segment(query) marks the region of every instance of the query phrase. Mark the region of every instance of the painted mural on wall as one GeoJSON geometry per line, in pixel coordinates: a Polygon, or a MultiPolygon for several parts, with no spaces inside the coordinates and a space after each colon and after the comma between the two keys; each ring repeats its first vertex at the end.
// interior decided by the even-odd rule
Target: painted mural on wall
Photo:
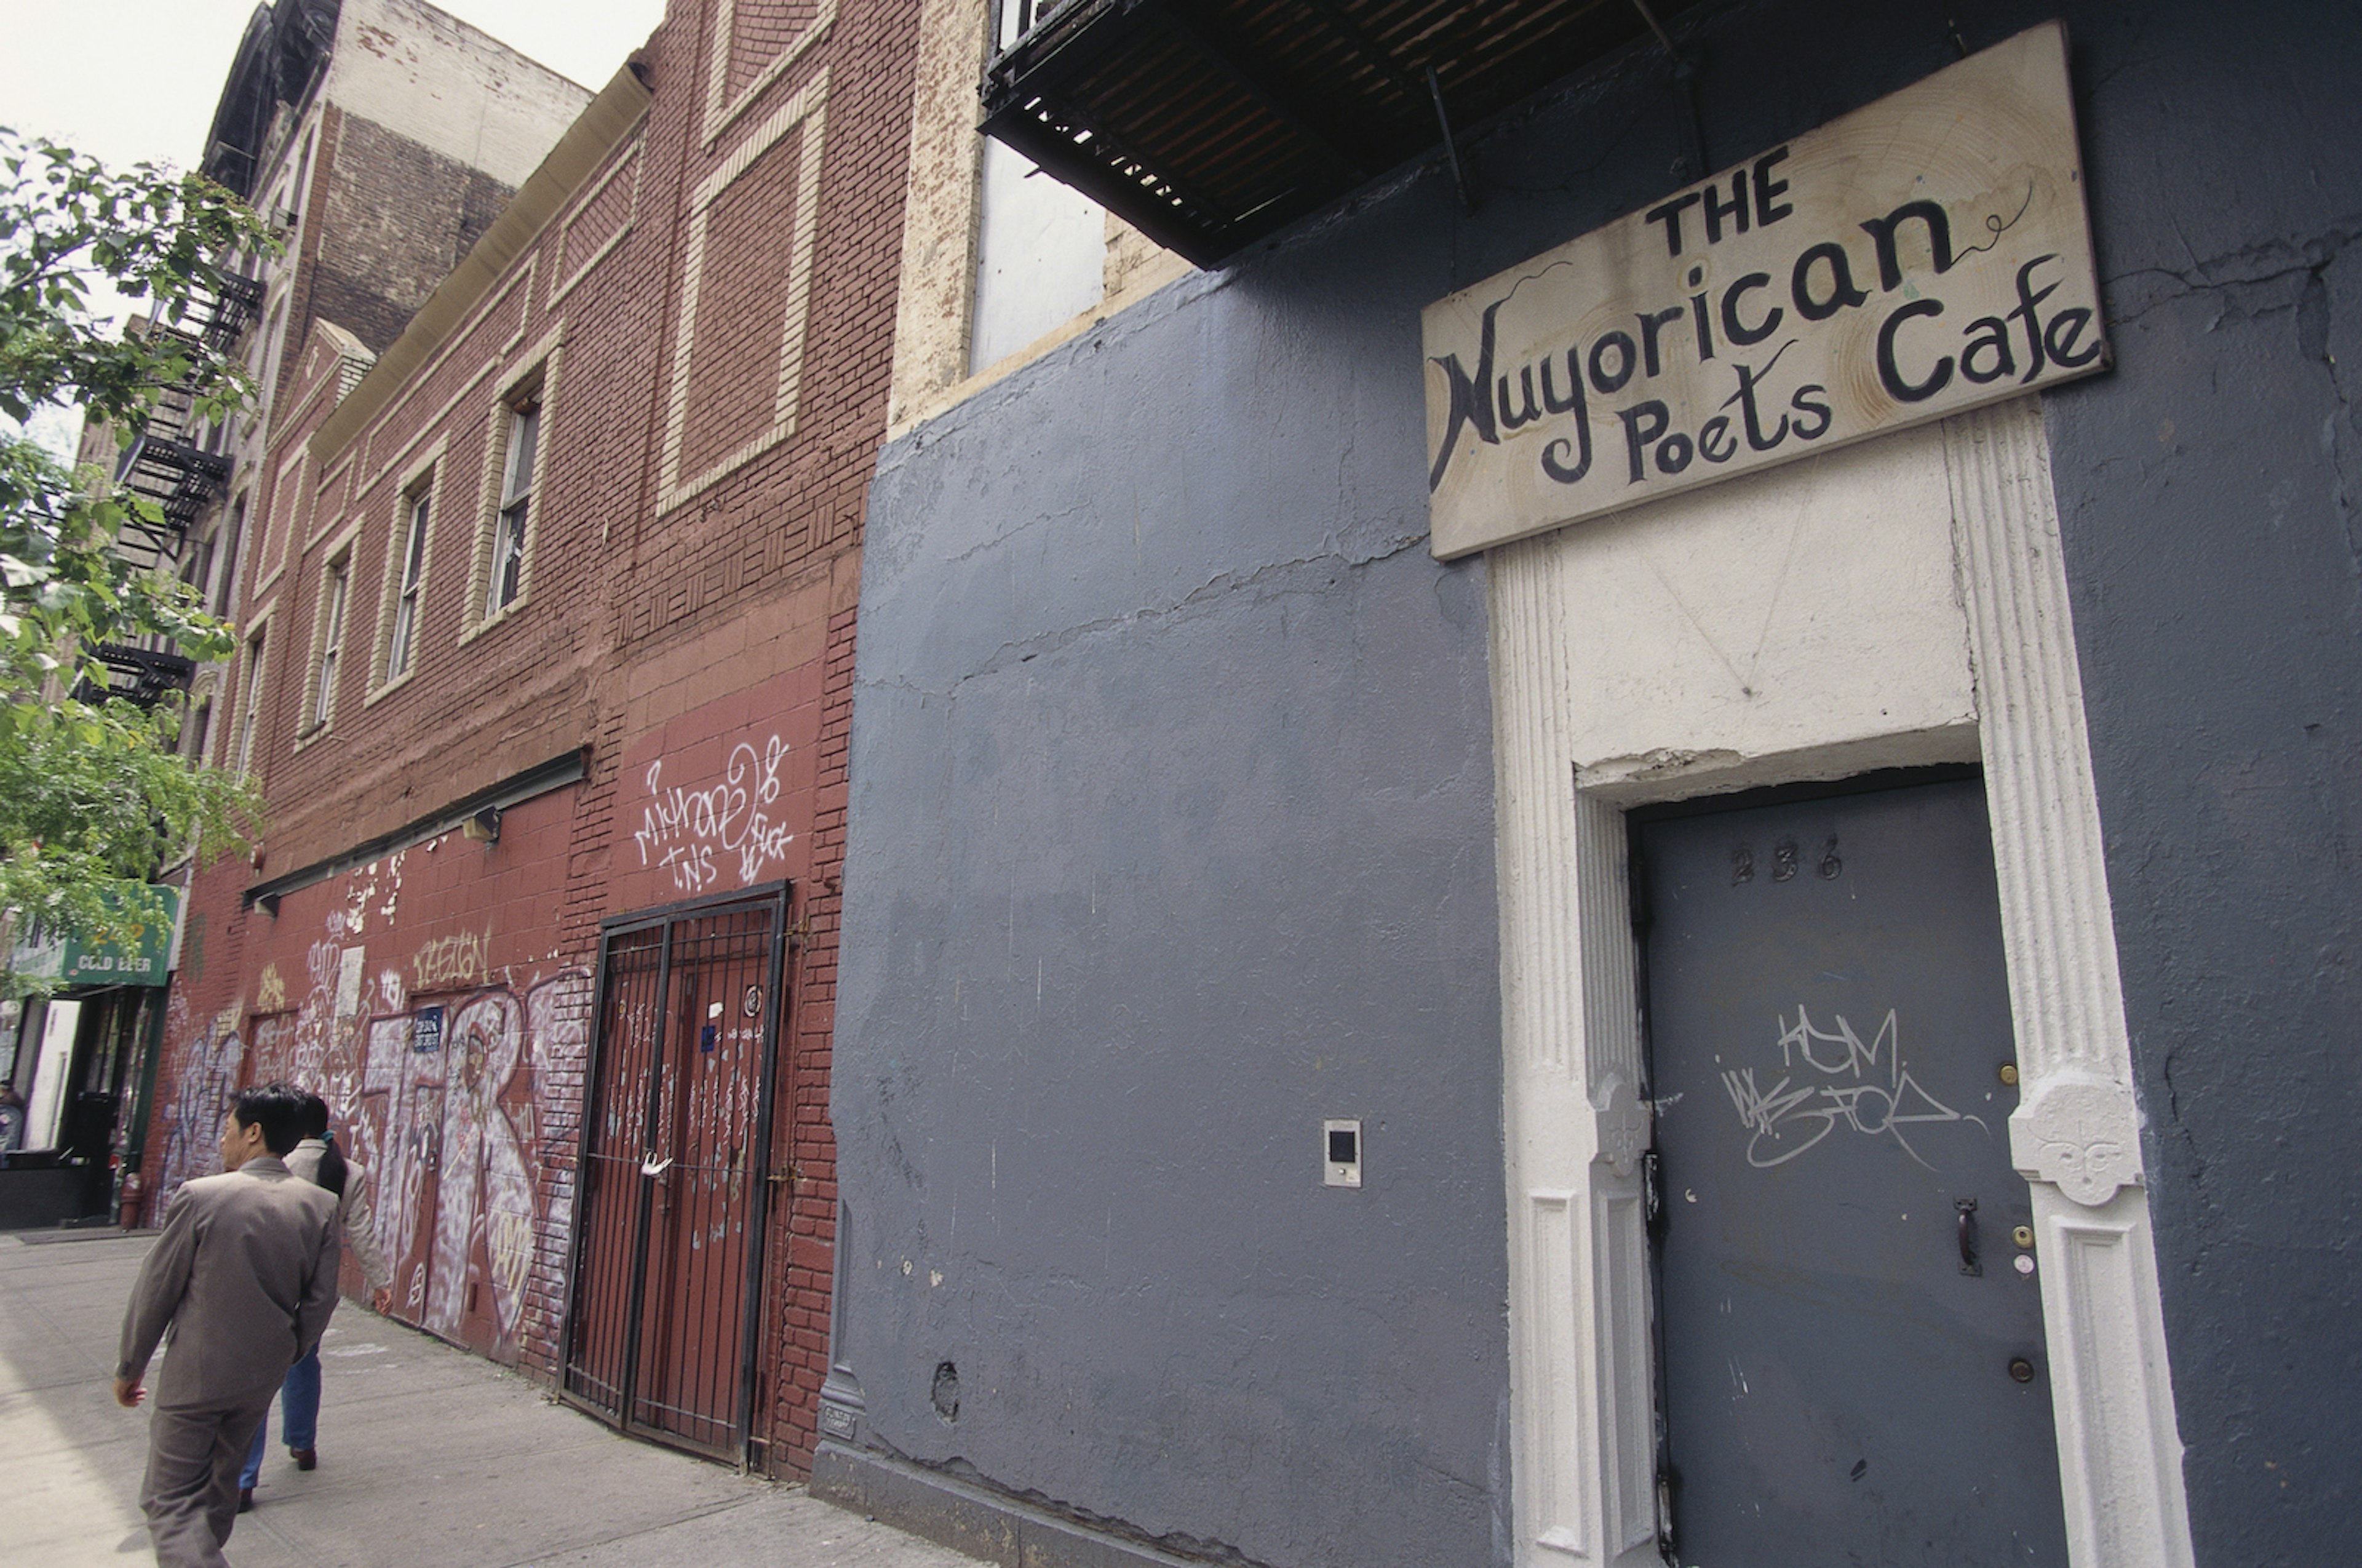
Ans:
{"type": "Polygon", "coordinates": [[[341,903],[328,911],[294,981],[278,962],[259,975],[253,1014],[235,1003],[201,1023],[176,993],[169,1022],[171,1089],[159,1106],[166,1124],[158,1192],[165,1199],[185,1180],[218,1168],[215,1134],[237,1087],[281,1078],[313,1087],[328,1100],[351,1155],[373,1171],[377,1238],[393,1271],[394,1313],[431,1331],[512,1360],[516,1353],[538,1238],[565,1238],[572,1221],[571,1164],[594,985],[587,968],[557,963],[493,967],[491,927],[419,941],[394,924],[403,856],[348,876],[341,903]]]}

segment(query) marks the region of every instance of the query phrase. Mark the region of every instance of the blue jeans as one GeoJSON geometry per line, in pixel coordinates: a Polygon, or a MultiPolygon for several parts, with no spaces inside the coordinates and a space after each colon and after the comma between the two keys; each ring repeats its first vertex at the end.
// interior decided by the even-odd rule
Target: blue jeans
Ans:
{"type": "MultiPolygon", "coordinates": [[[[291,1451],[315,1448],[322,1384],[322,1370],[316,1348],[292,1365],[283,1380],[280,1397],[284,1440],[291,1451]]],[[[257,1430],[238,1481],[242,1489],[255,1486],[268,1443],[269,1417],[267,1407],[263,1420],[257,1430]]]]}

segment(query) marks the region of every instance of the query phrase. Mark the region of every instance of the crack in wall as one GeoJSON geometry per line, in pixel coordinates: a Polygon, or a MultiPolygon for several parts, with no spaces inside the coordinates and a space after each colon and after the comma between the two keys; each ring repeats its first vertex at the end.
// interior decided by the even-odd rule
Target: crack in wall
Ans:
{"type": "MultiPolygon", "coordinates": [[[[2161,307],[2201,294],[2218,294],[2229,301],[2246,292],[2268,290],[2274,284],[2314,271],[2334,262],[2342,249],[2362,233],[2362,218],[2350,226],[2334,226],[2306,239],[2274,238],[2201,259],[2182,241],[2191,264],[2182,270],[2158,265],[2128,268],[2105,276],[2103,289],[2111,293],[2157,280],[2180,287],[2145,291],[2147,296],[2132,309],[2110,309],[2110,327],[2127,326],[2161,307]]],[[[2250,318],[2277,313],[2286,305],[2248,308],[2241,302],[2244,312],[2250,318]]]]}
{"type": "Polygon", "coordinates": [[[1002,642],[984,662],[940,689],[900,677],[866,677],[857,684],[874,690],[896,690],[927,699],[950,699],[967,682],[1003,672],[1048,653],[1062,652],[1090,638],[1123,630],[1148,627],[1242,592],[1260,592],[1278,580],[1277,593],[1284,595],[1324,593],[1337,586],[1334,577],[1319,582],[1281,580],[1297,574],[1313,578],[1325,569],[1359,572],[1425,544],[1429,536],[1424,530],[1386,537],[1362,554],[1335,550],[1269,563],[1247,572],[1220,572],[1176,601],[1110,615],[1024,638],[1002,642]]]}

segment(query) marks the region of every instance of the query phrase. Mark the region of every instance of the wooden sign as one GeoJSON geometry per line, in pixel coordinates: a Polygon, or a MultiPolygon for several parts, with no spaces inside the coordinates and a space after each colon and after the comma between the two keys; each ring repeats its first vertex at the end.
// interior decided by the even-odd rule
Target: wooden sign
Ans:
{"type": "Polygon", "coordinates": [[[1424,314],[1432,553],[1446,559],[2097,371],[2108,366],[2070,93],[2063,23],[2035,28],[1904,90],[1427,308],[1424,314]]]}

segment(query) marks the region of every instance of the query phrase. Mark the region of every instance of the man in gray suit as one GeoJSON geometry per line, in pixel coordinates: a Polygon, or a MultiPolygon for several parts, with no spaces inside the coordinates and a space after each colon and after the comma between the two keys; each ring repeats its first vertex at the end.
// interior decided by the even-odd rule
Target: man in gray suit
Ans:
{"type": "Polygon", "coordinates": [[[147,1256],[127,1309],[113,1389],[119,1405],[134,1408],[146,1397],[141,1380],[160,1338],[169,1344],[150,1425],[149,1459],[140,1496],[161,1568],[216,1568],[235,1521],[239,1465],[289,1366],[316,1345],[337,1299],[338,1206],[336,1195],[292,1176],[281,1158],[303,1138],[305,1106],[301,1090],[278,1083],[241,1091],[221,1133],[222,1175],[188,1181],[171,1202],[163,1232],[147,1256]]]}

